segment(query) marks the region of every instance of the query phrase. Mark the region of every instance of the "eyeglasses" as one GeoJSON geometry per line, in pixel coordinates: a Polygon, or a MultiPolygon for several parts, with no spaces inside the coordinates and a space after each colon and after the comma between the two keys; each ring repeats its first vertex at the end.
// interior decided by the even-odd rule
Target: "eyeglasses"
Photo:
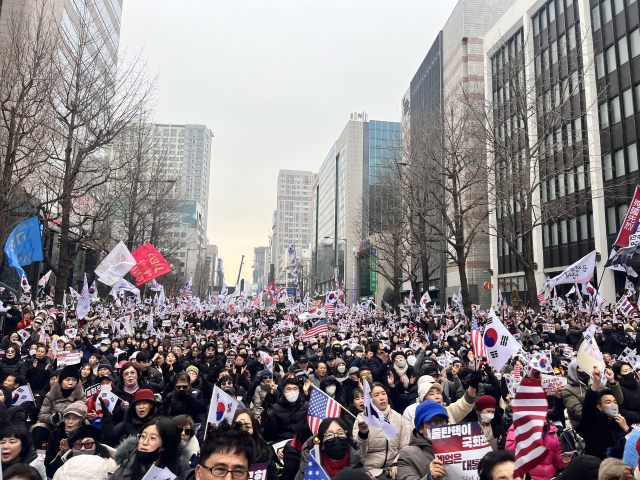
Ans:
{"type": "Polygon", "coordinates": [[[176,390],[186,390],[190,387],[187,385],[177,385],[175,386],[176,390]]]}
{"type": "Polygon", "coordinates": [[[327,440],[331,440],[335,438],[346,439],[347,437],[347,432],[344,430],[340,430],[336,433],[328,432],[324,434],[324,439],[327,440]]]}
{"type": "Polygon", "coordinates": [[[237,425],[241,426],[242,429],[246,431],[252,430],[252,424],[247,422],[237,421],[237,425]]]}
{"type": "Polygon", "coordinates": [[[194,434],[194,430],[190,428],[186,428],[186,427],[182,429],[182,430],[185,435],[190,437],[191,436],[194,434]]]}
{"type": "Polygon", "coordinates": [[[148,443],[152,444],[157,443],[160,439],[160,437],[156,436],[148,436],[144,434],[139,434],[136,436],[138,443],[150,442],[148,443]]]}
{"type": "Polygon", "coordinates": [[[84,443],[80,442],[76,442],[73,446],[75,448],[73,449],[78,451],[82,449],[83,445],[86,450],[90,450],[94,448],[95,442],[89,441],[84,443]]]}
{"type": "Polygon", "coordinates": [[[218,477],[226,477],[230,472],[233,479],[237,480],[241,480],[246,479],[248,475],[248,471],[242,470],[229,470],[224,468],[218,467],[208,467],[204,465],[199,465],[209,471],[213,476],[218,477]]]}
{"type": "Polygon", "coordinates": [[[134,369],[134,371],[127,372],[123,372],[122,375],[125,376],[136,376],[137,374],[137,373],[134,369]]]}

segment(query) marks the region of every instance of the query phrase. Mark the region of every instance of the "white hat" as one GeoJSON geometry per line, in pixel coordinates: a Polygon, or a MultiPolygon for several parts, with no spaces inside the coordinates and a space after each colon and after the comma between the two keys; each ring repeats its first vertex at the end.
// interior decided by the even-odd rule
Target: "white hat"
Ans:
{"type": "Polygon", "coordinates": [[[442,385],[436,382],[432,376],[427,375],[420,377],[419,382],[418,393],[420,401],[423,401],[425,396],[427,395],[431,388],[437,388],[442,394],[443,390],[442,385]],[[427,379],[424,381],[420,385],[420,380],[427,379]]]}

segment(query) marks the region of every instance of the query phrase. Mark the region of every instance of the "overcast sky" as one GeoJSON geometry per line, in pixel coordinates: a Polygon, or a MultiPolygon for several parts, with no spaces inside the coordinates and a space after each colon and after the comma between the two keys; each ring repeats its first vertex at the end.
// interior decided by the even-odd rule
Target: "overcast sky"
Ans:
{"type": "Polygon", "coordinates": [[[272,215],[276,205],[276,183],[279,169],[298,169],[316,172],[348,120],[351,112],[367,112],[372,120],[399,121],[401,98],[439,31],[455,6],[454,0],[224,0],[124,0],[120,45],[120,51],[130,53],[145,49],[151,71],[159,75],[157,122],[205,124],[214,132],[208,222],[208,243],[218,245],[220,256],[224,261],[226,284],[235,285],[241,254],[246,255],[242,277],[251,282],[253,247],[268,245],[272,215]]]}

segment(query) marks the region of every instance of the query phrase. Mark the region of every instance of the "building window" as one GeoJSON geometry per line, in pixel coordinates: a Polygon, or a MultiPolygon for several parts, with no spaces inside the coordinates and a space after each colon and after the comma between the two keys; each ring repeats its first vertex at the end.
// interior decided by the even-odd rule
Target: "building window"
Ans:
{"type": "Polygon", "coordinates": [[[567,244],[568,239],[567,236],[567,224],[566,220],[562,220],[560,223],[560,243],[563,244],[567,244]]]}
{"type": "Polygon", "coordinates": [[[557,246],[558,244],[558,225],[554,223],[550,226],[551,234],[551,246],[557,246]]]}
{"type": "Polygon", "coordinates": [[[610,0],[604,0],[602,3],[602,24],[606,24],[613,19],[612,18],[611,5],[610,0]]]}
{"type": "Polygon", "coordinates": [[[547,182],[546,180],[545,180],[541,182],[541,199],[542,203],[546,203],[548,201],[547,182]]]}
{"type": "Polygon", "coordinates": [[[575,174],[571,172],[567,174],[567,193],[572,195],[575,191],[575,174]]]}
{"type": "Polygon", "coordinates": [[[622,93],[624,114],[625,118],[631,117],[634,113],[633,102],[633,97],[631,89],[627,89],[622,93]]]}
{"type": "Polygon", "coordinates": [[[587,219],[587,215],[585,214],[586,215],[582,215],[579,217],[580,229],[580,240],[588,240],[588,231],[589,231],[587,219]]]}
{"type": "Polygon", "coordinates": [[[539,15],[535,15],[533,18],[534,36],[535,36],[539,35],[540,31],[539,26],[539,15]]]}
{"type": "Polygon", "coordinates": [[[592,9],[592,20],[593,30],[594,32],[599,30],[601,26],[600,21],[599,7],[597,6],[592,9]]]}
{"type": "Polygon", "coordinates": [[[611,46],[605,50],[607,65],[607,73],[611,73],[616,70],[615,48],[615,46],[611,46]]]}
{"type": "Polygon", "coordinates": [[[629,58],[628,53],[628,49],[627,45],[626,36],[618,40],[618,47],[619,61],[620,65],[622,65],[628,62],[629,58]]]}
{"type": "MultiPolygon", "coordinates": [[[[555,7],[555,0],[551,0],[548,4],[549,19],[549,23],[555,21],[555,12],[556,14],[555,7]]],[[[558,0],[561,2],[564,0],[558,0]]]]}
{"type": "Polygon", "coordinates": [[[549,225],[544,225],[543,228],[543,247],[549,247],[549,238],[550,234],[549,230],[549,225]]]}
{"type": "Polygon", "coordinates": [[[618,229],[621,227],[627,212],[628,208],[628,204],[623,204],[618,206],[618,229]]]}
{"type": "Polygon", "coordinates": [[[614,153],[614,157],[616,173],[616,177],[619,177],[625,175],[624,153],[623,149],[620,149],[615,152],[614,153]]]}
{"type": "Polygon", "coordinates": [[[603,53],[598,53],[596,56],[596,68],[597,78],[600,79],[604,77],[605,76],[605,72],[604,57],[603,53]]]}
{"type": "Polygon", "coordinates": [[[636,28],[636,29],[632,31],[629,35],[631,54],[632,58],[634,58],[640,54],[640,29],[636,28]]]}
{"type": "Polygon", "coordinates": [[[611,114],[611,123],[614,125],[620,122],[622,118],[620,106],[620,100],[618,95],[610,100],[611,114]]]}
{"type": "Polygon", "coordinates": [[[614,9],[615,15],[619,14],[620,13],[624,10],[624,5],[623,0],[613,0],[614,2],[614,9]]]}
{"type": "Polygon", "coordinates": [[[570,239],[571,242],[577,242],[578,238],[577,231],[577,218],[572,218],[574,219],[570,219],[569,223],[570,239]]]}
{"type": "Polygon", "coordinates": [[[608,127],[609,125],[607,103],[603,103],[599,105],[600,119],[600,128],[603,129],[608,127]]]}
{"type": "Polygon", "coordinates": [[[627,155],[628,169],[629,173],[634,172],[638,170],[638,163],[637,148],[635,143],[627,146],[627,155]]]}
{"type": "Polygon", "coordinates": [[[540,31],[546,30],[547,26],[547,17],[545,8],[543,7],[540,11],[539,15],[540,17],[540,31]]]}
{"type": "Polygon", "coordinates": [[[585,172],[585,167],[582,165],[577,167],[577,176],[578,190],[580,191],[585,189],[587,184],[587,180],[585,172]]]}
{"type": "Polygon", "coordinates": [[[613,177],[612,165],[611,154],[607,154],[603,156],[604,181],[608,181],[606,180],[611,180],[613,177]]]}
{"type": "Polygon", "coordinates": [[[606,214],[607,220],[607,233],[610,235],[617,233],[617,227],[615,215],[616,210],[615,207],[608,207],[607,210],[606,214]]]}

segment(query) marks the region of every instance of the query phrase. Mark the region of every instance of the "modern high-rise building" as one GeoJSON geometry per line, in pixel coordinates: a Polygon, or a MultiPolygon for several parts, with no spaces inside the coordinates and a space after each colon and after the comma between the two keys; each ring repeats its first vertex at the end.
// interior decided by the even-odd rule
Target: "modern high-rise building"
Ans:
{"type": "MultiPolygon", "coordinates": [[[[402,121],[404,128],[411,132],[411,139],[426,133],[419,130],[428,130],[431,125],[441,125],[447,102],[455,102],[455,96],[460,94],[463,89],[484,92],[483,84],[486,66],[484,57],[483,42],[488,31],[516,0],[460,0],[432,45],[413,78],[402,100],[402,121]]],[[[486,272],[489,268],[489,235],[476,235],[466,266],[471,303],[489,306],[490,293],[482,287],[489,278],[486,272]]],[[[443,304],[460,289],[460,280],[457,266],[447,260],[443,253],[434,260],[441,267],[429,279],[430,296],[443,304]]],[[[422,274],[420,270],[418,282],[422,290],[422,274]]]]}
{"type": "Polygon", "coordinates": [[[257,289],[258,291],[262,289],[264,285],[263,280],[268,265],[267,260],[267,252],[269,251],[269,247],[255,247],[252,268],[253,266],[253,283],[257,285],[257,289]]]}
{"type": "MultiPolygon", "coordinates": [[[[589,252],[596,251],[596,274],[602,296],[609,302],[616,302],[616,295],[624,291],[625,273],[603,269],[640,180],[638,164],[638,129],[640,106],[640,9],[636,0],[551,0],[546,2],[527,0],[515,3],[485,36],[484,48],[487,67],[485,79],[486,98],[492,98],[494,111],[501,116],[511,108],[505,92],[505,81],[519,54],[531,60],[525,62],[523,78],[531,79],[532,89],[527,99],[538,103],[522,107],[535,113],[529,127],[529,139],[541,138],[542,148],[531,162],[540,184],[536,192],[536,199],[547,220],[533,230],[531,237],[536,285],[538,291],[548,277],[554,277],[589,252]],[[553,114],[560,109],[564,112],[558,121],[553,121],[553,114]]],[[[513,285],[519,283],[520,293],[527,286],[523,271],[509,247],[497,236],[491,239],[491,264],[494,302],[499,290],[508,299],[513,285]]],[[[505,214],[498,211],[492,214],[490,221],[499,228],[505,214]]],[[[557,294],[564,294],[572,285],[558,285],[557,294]]]]}
{"type": "MultiPolygon", "coordinates": [[[[366,113],[355,113],[347,123],[322,164],[313,187],[313,229],[311,249],[311,264],[315,274],[313,290],[321,292],[335,289],[335,280],[345,284],[348,304],[354,297],[354,283],[356,299],[378,293],[382,296],[382,290],[377,287],[375,275],[372,282],[370,268],[359,268],[359,276],[354,268],[355,260],[354,249],[360,250],[361,242],[369,235],[376,233],[363,230],[363,198],[369,198],[370,189],[375,187],[374,178],[384,169],[390,155],[388,149],[401,138],[401,123],[369,120],[366,113]]],[[[368,255],[358,260],[359,263],[370,261],[368,255]]],[[[374,204],[368,206],[375,212],[374,204]]]]}
{"type": "Polygon", "coordinates": [[[205,261],[208,268],[209,274],[209,281],[210,290],[212,290],[215,284],[217,264],[217,261],[219,253],[218,246],[209,244],[211,245],[207,245],[207,248],[205,261]]]}
{"type": "Polygon", "coordinates": [[[287,283],[287,270],[281,268],[282,260],[287,252],[289,246],[293,243],[297,251],[307,248],[311,240],[312,226],[311,212],[312,204],[312,187],[315,176],[314,172],[294,170],[280,170],[278,175],[277,190],[277,206],[274,215],[271,262],[275,267],[275,282],[287,283]]]}

